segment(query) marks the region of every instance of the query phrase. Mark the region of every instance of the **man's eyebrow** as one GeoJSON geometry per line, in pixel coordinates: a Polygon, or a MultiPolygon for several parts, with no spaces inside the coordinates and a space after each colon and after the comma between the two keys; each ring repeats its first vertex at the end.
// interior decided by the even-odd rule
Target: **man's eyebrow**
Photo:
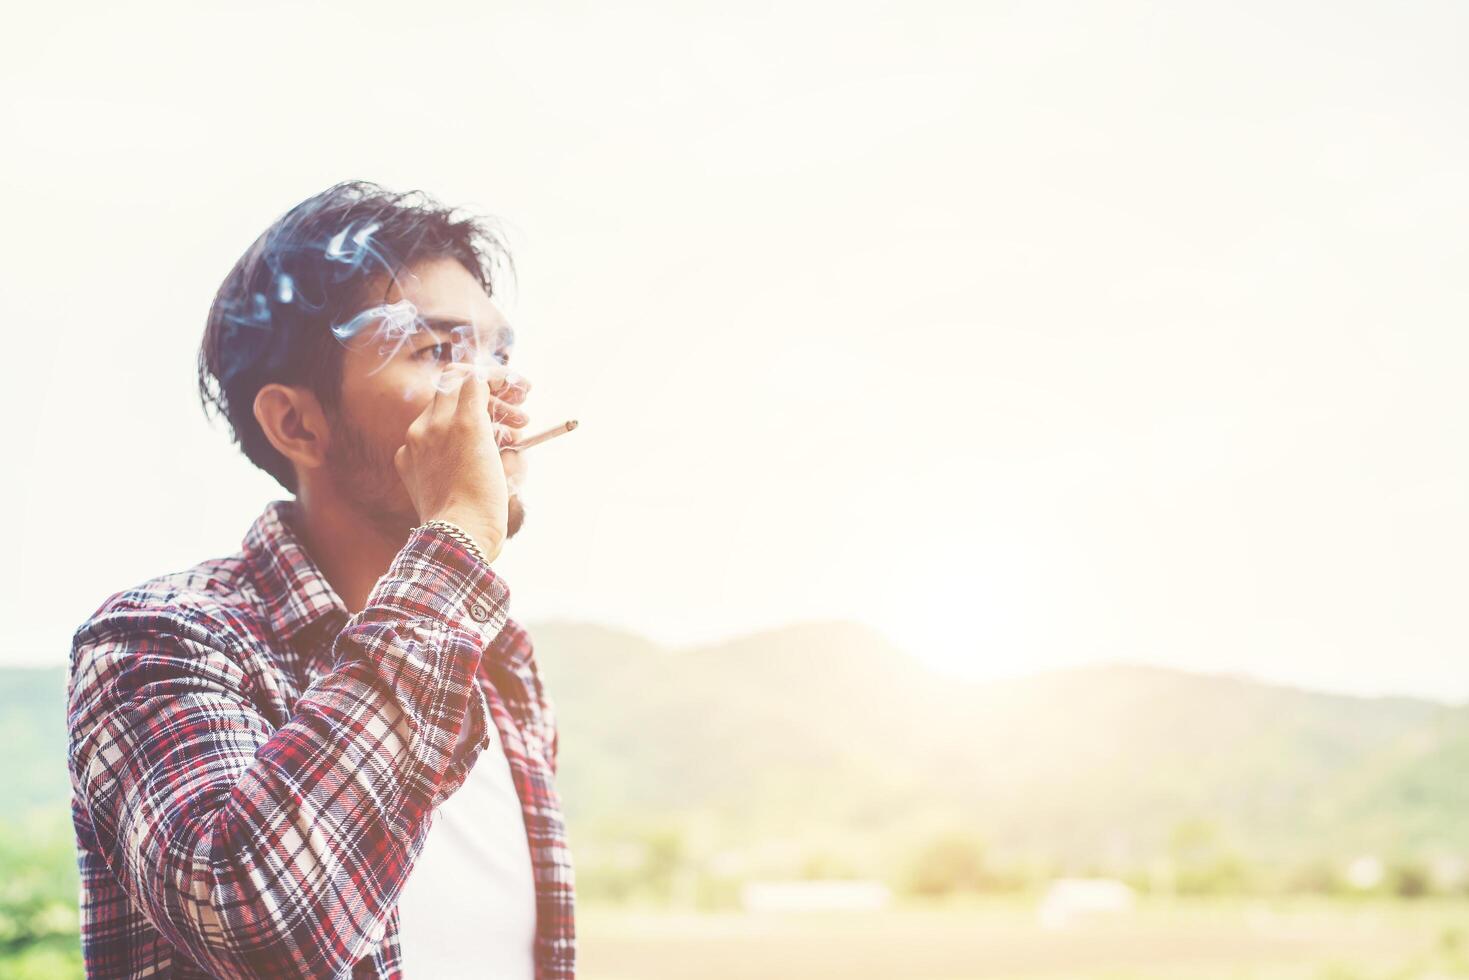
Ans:
{"type": "MultiPolygon", "coordinates": [[[[457,328],[464,327],[475,328],[470,318],[466,317],[462,318],[450,316],[420,316],[420,321],[426,329],[440,333],[451,334],[457,328]]],[[[496,340],[499,345],[512,346],[514,341],[514,329],[507,324],[503,329],[496,331],[496,340]]]]}
{"type": "Polygon", "coordinates": [[[420,316],[420,321],[427,329],[439,332],[450,332],[457,327],[472,326],[470,319],[447,316],[420,316]]]}

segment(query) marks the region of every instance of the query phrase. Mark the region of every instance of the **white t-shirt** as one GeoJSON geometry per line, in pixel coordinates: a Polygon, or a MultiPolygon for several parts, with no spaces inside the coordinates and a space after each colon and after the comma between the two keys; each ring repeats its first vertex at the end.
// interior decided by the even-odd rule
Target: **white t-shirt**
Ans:
{"type": "Polygon", "coordinates": [[[435,811],[427,838],[399,898],[401,956],[406,980],[455,980],[459,978],[488,978],[492,980],[534,980],[534,941],[536,922],[536,901],[533,868],[521,806],[498,730],[489,724],[490,742],[481,753],[461,787],[435,811]]]}

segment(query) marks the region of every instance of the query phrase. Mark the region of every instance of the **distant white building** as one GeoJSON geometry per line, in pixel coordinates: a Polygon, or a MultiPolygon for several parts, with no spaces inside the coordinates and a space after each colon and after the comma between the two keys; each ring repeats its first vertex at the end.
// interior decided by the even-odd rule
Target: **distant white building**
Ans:
{"type": "Polygon", "coordinates": [[[1345,876],[1349,886],[1361,891],[1369,891],[1378,887],[1384,881],[1386,869],[1382,860],[1374,855],[1363,855],[1352,860],[1347,867],[1345,876]]]}
{"type": "Polygon", "coordinates": [[[1044,894],[1038,907],[1038,916],[1043,927],[1050,929],[1063,929],[1084,917],[1088,918],[1098,915],[1115,915],[1130,912],[1135,907],[1136,897],[1134,889],[1123,882],[1111,879],[1064,878],[1053,881],[1044,894]]]}
{"type": "Polygon", "coordinates": [[[885,908],[891,900],[891,890],[882,882],[870,880],[827,879],[823,880],[771,880],[746,882],[741,889],[741,904],[746,911],[757,912],[777,911],[876,910],[885,908]]]}

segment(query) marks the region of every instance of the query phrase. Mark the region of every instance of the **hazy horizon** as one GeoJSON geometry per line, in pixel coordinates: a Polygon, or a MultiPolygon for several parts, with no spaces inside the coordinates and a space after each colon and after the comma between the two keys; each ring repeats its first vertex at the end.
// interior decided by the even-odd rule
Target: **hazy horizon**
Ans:
{"type": "MultiPolygon", "coordinates": [[[[1408,699],[1453,707],[1469,707],[1469,696],[1357,691],[1277,680],[1243,671],[1180,668],[1145,660],[1121,658],[1089,661],[1073,665],[1040,667],[978,676],[917,656],[878,629],[854,620],[806,620],[773,625],[707,641],[668,645],[625,627],[587,620],[562,619],[522,622],[535,642],[541,631],[577,629],[604,631],[626,638],[647,642],[660,652],[675,657],[696,656],[728,646],[751,643],[787,632],[826,628],[859,629],[881,640],[896,655],[912,662],[914,668],[934,678],[947,678],[957,683],[981,688],[987,685],[1093,670],[1109,671],[1156,670],[1208,681],[1234,682],[1353,699],[1380,700],[1408,699]]],[[[48,661],[0,663],[0,670],[62,670],[64,664],[48,661]]]]}

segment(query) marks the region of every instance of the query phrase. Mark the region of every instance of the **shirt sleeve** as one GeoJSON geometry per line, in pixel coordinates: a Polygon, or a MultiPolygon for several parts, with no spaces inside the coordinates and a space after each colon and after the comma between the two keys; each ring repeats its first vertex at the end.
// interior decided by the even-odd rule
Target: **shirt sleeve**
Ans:
{"type": "Polygon", "coordinates": [[[335,665],[301,694],[287,723],[273,728],[252,695],[267,679],[249,672],[226,617],[183,615],[176,609],[108,606],[75,635],[69,699],[69,762],[75,795],[88,814],[98,848],[124,890],[168,941],[218,977],[341,977],[379,941],[426,833],[429,813],[461,784],[483,745],[487,720],[475,677],[482,651],[505,623],[509,589],[485,564],[444,531],[419,527],[334,642],[335,665]],[[472,737],[457,738],[466,724],[472,737]]]}

